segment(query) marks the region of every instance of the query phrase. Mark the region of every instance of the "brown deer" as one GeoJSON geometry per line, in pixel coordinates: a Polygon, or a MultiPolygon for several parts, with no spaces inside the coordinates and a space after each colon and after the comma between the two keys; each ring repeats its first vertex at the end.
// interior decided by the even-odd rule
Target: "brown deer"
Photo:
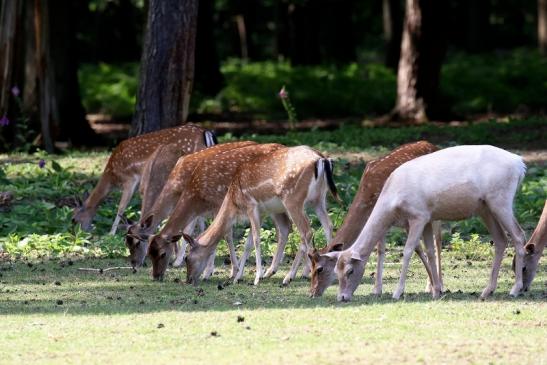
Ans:
{"type": "MultiPolygon", "coordinates": [[[[335,280],[336,276],[334,271],[337,259],[337,254],[326,254],[343,250],[351,246],[361,231],[372,211],[387,179],[394,170],[404,163],[415,158],[439,150],[436,146],[426,141],[421,141],[400,146],[385,156],[369,162],[366,167],[361,178],[358,190],[355,196],[342,225],[329,245],[319,250],[314,249],[310,254],[312,265],[310,293],[312,297],[321,296],[326,288],[335,280]]],[[[380,295],[382,291],[382,275],[385,252],[384,241],[377,244],[378,259],[373,294],[380,295]]],[[[441,241],[439,224],[435,224],[435,235],[438,269],[440,274],[440,259],[441,241]]],[[[418,245],[417,253],[425,265],[426,259],[424,253],[418,245]]]]}
{"type": "Polygon", "coordinates": [[[122,195],[110,233],[115,234],[121,218],[141,178],[144,166],[146,162],[159,145],[174,144],[180,148],[183,154],[191,153],[216,144],[216,138],[212,132],[197,126],[188,124],[181,126],[162,130],[127,139],[119,144],[111,154],[101,177],[98,183],[89,196],[84,195],[84,202],[74,209],[72,221],[79,224],[85,230],[90,230],[93,218],[100,204],[113,188],[122,188],[122,195]]]}
{"type": "MultiPolygon", "coordinates": [[[[247,217],[250,221],[256,259],[256,273],[254,282],[256,286],[262,276],[262,262],[260,246],[260,237],[261,215],[286,213],[297,227],[301,237],[301,244],[290,271],[284,279],[284,284],[288,284],[294,277],[302,258],[307,259],[305,254],[311,245],[312,231],[304,209],[307,203],[313,206],[324,229],[329,243],[332,232],[332,225],[326,210],[326,194],[328,189],[338,199],[332,175],[332,162],[317,152],[306,146],[279,149],[263,157],[256,159],[240,168],[234,176],[220,210],[209,228],[195,240],[187,235],[183,235],[190,245],[190,250],[186,259],[187,269],[187,282],[197,284],[200,276],[221,238],[238,217],[247,217]]],[[[235,279],[240,279],[244,262],[243,257],[240,261],[240,269],[235,279]]],[[[283,247],[279,246],[274,261],[282,256],[283,247]]],[[[250,245],[249,239],[246,245],[250,245]]]]}
{"type": "MultiPolygon", "coordinates": [[[[154,279],[161,280],[167,268],[170,258],[177,250],[176,242],[180,239],[181,227],[186,227],[198,217],[209,215],[216,215],[221,206],[223,200],[234,175],[239,167],[246,168],[251,161],[262,156],[268,155],[279,149],[287,147],[277,144],[255,144],[209,156],[204,156],[187,179],[186,185],[183,189],[177,204],[166,224],[160,232],[149,239],[149,247],[148,252],[152,262],[152,274],[154,279]]],[[[283,246],[288,237],[288,229],[289,219],[283,214],[277,214],[272,217],[278,228],[278,239],[283,246]]],[[[232,278],[237,271],[237,260],[232,240],[231,225],[224,233],[229,248],[232,265],[232,278]]],[[[204,275],[205,279],[212,274],[214,267],[214,254],[208,258],[208,266],[204,275]]],[[[180,254],[176,260],[174,266],[181,264],[184,256],[180,254]]],[[[184,244],[178,253],[184,253],[185,248],[184,244]]],[[[201,154],[206,155],[205,150],[201,154]]]]}
{"type": "MultiPolygon", "coordinates": [[[[531,284],[536,274],[540,259],[541,259],[545,246],[547,243],[547,201],[546,199],[543,211],[539,220],[538,224],[529,240],[525,246],[524,264],[522,273],[523,277],[523,291],[528,291],[531,284]]],[[[513,266],[512,264],[513,271],[515,271],[516,261],[516,254],[513,260],[513,266]]]]}
{"type": "Polygon", "coordinates": [[[409,228],[403,254],[402,268],[397,288],[393,294],[393,299],[399,299],[403,293],[411,257],[419,243],[420,236],[423,236],[429,263],[431,267],[432,289],[433,298],[439,298],[441,288],[437,273],[431,222],[438,220],[461,220],[476,215],[480,216],[488,229],[495,245],[495,255],[489,282],[481,294],[481,299],[491,295],[497,286],[497,280],[507,242],[506,231],[511,236],[515,249],[515,283],[510,292],[511,296],[518,296],[523,288],[524,248],[525,236],[514,215],[513,204],[517,190],[525,175],[526,167],[521,157],[496,147],[485,145],[466,145],[448,148],[413,159],[395,169],[386,182],[369,218],[353,245],[339,254],[335,270],[339,283],[338,301],[350,301],[354,292],[361,281],[366,263],[375,245],[382,238],[393,223],[402,220],[408,222],[409,228]]]}
{"type": "MultiPolygon", "coordinates": [[[[207,165],[217,166],[213,161],[222,153],[247,146],[253,146],[257,143],[249,141],[238,142],[219,144],[201,151],[185,156],[179,159],[170,173],[166,181],[149,181],[159,184],[162,188],[161,192],[155,199],[150,199],[142,210],[140,221],[130,226],[126,235],[125,243],[130,252],[130,260],[133,267],[137,268],[142,265],[146,256],[148,247],[148,238],[165,218],[167,218],[179,200],[182,193],[186,188],[188,182],[191,178],[194,171],[205,160],[209,161],[207,165]]],[[[190,222],[186,228],[188,231],[193,230],[195,222],[190,222]]],[[[145,190],[149,189],[145,186],[145,190]]]]}

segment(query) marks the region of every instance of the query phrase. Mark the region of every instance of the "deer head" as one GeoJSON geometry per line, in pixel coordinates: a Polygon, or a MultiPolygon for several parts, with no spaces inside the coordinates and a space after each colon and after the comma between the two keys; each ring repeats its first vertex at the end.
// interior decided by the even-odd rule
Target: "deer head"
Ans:
{"type": "Polygon", "coordinates": [[[341,247],[341,245],[333,247],[333,251],[322,255],[318,250],[314,249],[307,255],[310,257],[312,265],[310,295],[312,297],[320,297],[329,285],[330,286],[336,279],[335,267],[339,256],[341,247]]]}
{"type": "Polygon", "coordinates": [[[129,260],[133,268],[136,269],[143,265],[145,259],[147,254],[149,232],[153,219],[153,215],[149,215],[143,221],[135,223],[129,226],[125,239],[125,243],[130,252],[129,256],[129,260]]]}
{"type": "Polygon", "coordinates": [[[359,284],[364,273],[365,264],[365,260],[362,259],[358,253],[350,250],[343,251],[339,253],[339,257],[337,261],[335,271],[339,281],[339,292],[337,298],[338,301],[346,302],[351,300],[354,292],[359,284]]]}
{"type": "Polygon", "coordinates": [[[72,220],[73,224],[79,224],[82,230],[87,231],[91,231],[91,225],[94,214],[94,212],[86,206],[86,202],[89,197],[89,194],[86,190],[81,198],[76,198],[76,206],[73,211],[72,220]]]}
{"type": "Polygon", "coordinates": [[[176,235],[171,237],[167,237],[159,235],[154,235],[149,238],[148,253],[152,262],[152,276],[154,280],[163,281],[164,275],[169,264],[169,260],[176,250],[176,245],[181,236],[182,235],[176,235]]]}
{"type": "MultiPolygon", "coordinates": [[[[539,262],[542,252],[535,247],[537,246],[533,243],[528,243],[525,247],[525,251],[523,271],[523,291],[528,291],[530,285],[534,278],[536,274],[539,262]]],[[[513,257],[513,261],[512,266],[513,272],[515,272],[515,257],[513,257]]]]}
{"type": "Polygon", "coordinates": [[[186,258],[185,257],[187,272],[187,278],[186,283],[196,285],[199,283],[199,279],[205,268],[207,264],[209,256],[213,253],[210,248],[204,245],[199,244],[195,239],[188,235],[183,233],[184,238],[190,246],[188,254],[186,258]]]}

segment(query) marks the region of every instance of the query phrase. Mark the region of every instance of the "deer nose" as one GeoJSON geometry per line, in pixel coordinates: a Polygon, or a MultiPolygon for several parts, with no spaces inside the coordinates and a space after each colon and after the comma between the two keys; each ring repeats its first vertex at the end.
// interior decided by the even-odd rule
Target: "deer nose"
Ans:
{"type": "Polygon", "coordinates": [[[135,259],[131,259],[131,261],[130,261],[133,268],[136,268],[137,264],[137,261],[135,259]]]}

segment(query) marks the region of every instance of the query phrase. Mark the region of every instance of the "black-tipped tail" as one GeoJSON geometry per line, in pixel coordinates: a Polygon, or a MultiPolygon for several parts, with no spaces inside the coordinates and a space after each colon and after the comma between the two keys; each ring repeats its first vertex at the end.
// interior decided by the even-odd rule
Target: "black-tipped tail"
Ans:
{"type": "Polygon", "coordinates": [[[215,145],[218,144],[218,141],[216,136],[215,133],[209,130],[206,130],[204,133],[204,139],[206,147],[210,147],[215,145]]]}
{"type": "Polygon", "coordinates": [[[333,161],[329,159],[324,158],[317,161],[315,168],[315,179],[320,175],[320,169],[324,169],[326,180],[330,191],[333,196],[338,202],[342,202],[337,193],[337,189],[334,181],[333,174],[333,161]]]}

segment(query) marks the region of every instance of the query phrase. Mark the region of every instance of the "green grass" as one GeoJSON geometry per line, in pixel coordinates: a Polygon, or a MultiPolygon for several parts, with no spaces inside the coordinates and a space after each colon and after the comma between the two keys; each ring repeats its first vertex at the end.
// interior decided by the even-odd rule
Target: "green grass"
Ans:
{"type": "Polygon", "coordinates": [[[286,266],[275,277],[262,281],[258,287],[252,286],[252,270],[248,270],[244,283],[236,285],[227,284],[227,269],[218,262],[219,268],[213,279],[196,288],[174,280],[184,278],[184,270],[171,269],[163,283],[152,282],[146,268],[135,274],[125,271],[114,271],[103,275],[77,271],[79,267],[106,267],[126,264],[120,259],[88,259],[80,261],[45,261],[2,263],[0,282],[0,345],[3,350],[2,363],[51,362],[86,363],[169,363],[173,361],[187,363],[322,363],[363,362],[413,363],[420,362],[522,364],[539,363],[547,357],[547,348],[538,345],[547,334],[546,326],[547,308],[545,288],[546,272],[540,270],[531,291],[518,299],[510,299],[507,294],[513,281],[509,258],[504,261],[497,293],[483,303],[477,298],[487,279],[490,261],[463,261],[454,258],[450,251],[443,252],[445,285],[449,292],[436,302],[423,292],[426,273],[416,259],[412,262],[404,300],[393,302],[389,296],[395,287],[400,267],[398,247],[391,247],[386,266],[383,297],[371,297],[370,264],[354,301],[346,305],[335,302],[336,287],[329,288],[323,298],[308,299],[308,281],[299,278],[287,288],[279,286],[286,266]]]}
{"type": "MultiPolygon", "coordinates": [[[[371,297],[373,267],[369,264],[363,283],[351,304],[339,304],[335,301],[336,287],[330,287],[322,299],[308,299],[308,281],[299,278],[288,287],[280,287],[283,275],[288,269],[288,258],[274,278],[263,280],[258,287],[252,286],[253,262],[248,263],[244,284],[230,285],[223,256],[217,259],[218,274],[197,288],[183,284],[185,276],[184,269],[170,269],[163,283],[152,282],[146,268],[133,275],[128,269],[99,274],[78,271],[78,267],[126,266],[122,234],[107,236],[120,194],[114,193],[99,209],[92,234],[74,230],[70,223],[71,209],[66,204],[71,197],[93,188],[109,153],[68,151],[65,155],[25,154],[0,155],[0,192],[11,191],[15,198],[8,210],[0,213],[0,304],[0,333],[1,363],[105,363],[166,362],[219,363],[367,363],[375,361],[394,363],[539,363],[547,357],[547,348],[535,345],[547,336],[547,271],[540,269],[530,292],[513,300],[507,294],[514,280],[510,267],[512,250],[508,250],[501,272],[498,290],[492,299],[482,302],[477,299],[488,278],[493,253],[487,233],[477,219],[444,224],[443,270],[447,292],[441,300],[433,301],[424,293],[425,271],[417,260],[413,260],[404,301],[395,302],[390,299],[398,278],[403,232],[396,230],[389,234],[383,297],[371,297]],[[40,159],[47,160],[44,169],[37,166],[40,159]]],[[[542,144],[541,118],[504,124],[495,123],[459,128],[392,129],[388,128],[367,129],[348,126],[333,132],[290,133],[286,136],[250,136],[259,141],[271,140],[291,144],[305,143],[340,156],[335,165],[335,178],[344,206],[329,201],[329,213],[336,227],[340,226],[357,188],[365,163],[346,161],[344,153],[350,151],[372,158],[386,153],[393,145],[424,137],[423,132],[444,146],[468,140],[484,143],[493,140],[526,147],[542,144]]],[[[547,194],[547,169],[544,163],[530,166],[515,204],[516,217],[529,235],[536,225],[547,194]]],[[[268,262],[274,248],[273,229],[267,220],[262,232],[264,256],[268,262]]],[[[129,217],[138,218],[139,200],[135,197],[128,211],[129,217]]],[[[299,237],[292,233],[287,257],[294,252],[299,237]]],[[[315,234],[317,247],[325,244],[323,234],[315,234]]],[[[240,226],[235,232],[240,239],[246,228],[240,226]]],[[[313,217],[314,228],[320,227],[313,217]]],[[[226,254],[222,244],[220,255],[226,254]]]]}

